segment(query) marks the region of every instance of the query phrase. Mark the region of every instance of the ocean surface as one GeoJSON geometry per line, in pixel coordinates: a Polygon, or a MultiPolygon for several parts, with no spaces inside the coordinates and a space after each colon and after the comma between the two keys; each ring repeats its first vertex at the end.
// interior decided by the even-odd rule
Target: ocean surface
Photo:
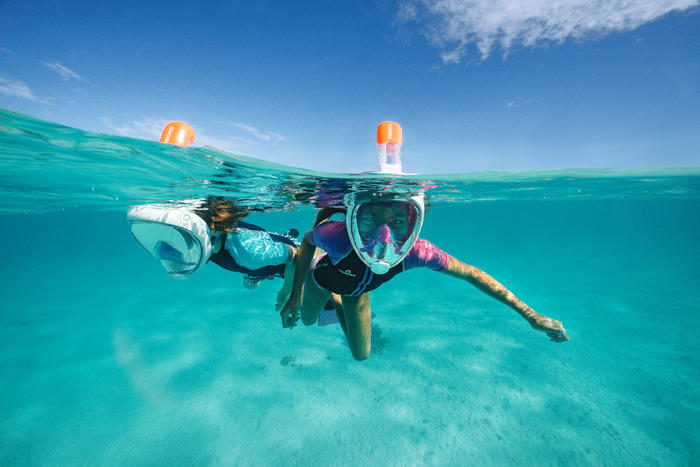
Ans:
{"type": "Polygon", "coordinates": [[[671,466],[700,465],[700,167],[389,176],[334,174],[290,168],[209,148],[187,148],[85,132],[0,110],[0,458],[0,465],[272,465],[457,465],[579,465],[671,466]],[[428,270],[408,270],[372,293],[373,325],[372,356],[364,362],[354,361],[339,326],[282,328],[273,304],[281,280],[267,280],[256,290],[244,289],[241,275],[208,264],[185,281],[174,281],[133,238],[124,217],[128,206],[147,203],[181,205],[186,200],[222,196],[254,211],[247,219],[272,231],[309,230],[318,206],[340,204],[346,192],[369,190],[425,194],[429,207],[421,236],[459,259],[485,270],[537,311],[563,322],[571,341],[555,345],[511,310],[465,282],[428,270]]]}

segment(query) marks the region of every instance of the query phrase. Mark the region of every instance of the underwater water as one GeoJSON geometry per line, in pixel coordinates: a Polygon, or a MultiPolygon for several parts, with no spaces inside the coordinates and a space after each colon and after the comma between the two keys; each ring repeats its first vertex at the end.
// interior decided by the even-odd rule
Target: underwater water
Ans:
{"type": "Polygon", "coordinates": [[[697,350],[700,328],[700,171],[697,167],[625,170],[586,170],[395,177],[326,174],[289,168],[206,148],[181,148],[75,130],[0,110],[0,281],[0,465],[700,465],[700,354],[697,350]],[[293,226],[303,233],[314,222],[314,205],[340,203],[346,191],[389,188],[398,191],[424,191],[430,206],[421,235],[453,256],[487,271],[538,312],[562,321],[571,341],[555,345],[508,308],[464,282],[430,270],[410,270],[372,292],[373,328],[372,357],[360,363],[353,360],[339,326],[282,328],[273,304],[281,280],[268,280],[255,290],[244,289],[241,276],[209,264],[184,281],[174,281],[132,237],[124,216],[129,205],[151,202],[176,205],[186,199],[223,195],[255,210],[246,220],[280,233],[293,226]]]}

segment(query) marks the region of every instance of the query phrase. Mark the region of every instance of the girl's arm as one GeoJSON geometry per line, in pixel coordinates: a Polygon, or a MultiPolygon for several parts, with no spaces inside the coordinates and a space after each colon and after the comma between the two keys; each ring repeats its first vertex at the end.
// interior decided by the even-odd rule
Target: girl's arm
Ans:
{"type": "Polygon", "coordinates": [[[312,263],[315,246],[312,240],[311,231],[308,231],[304,236],[300,247],[296,255],[294,273],[294,280],[288,301],[280,312],[283,328],[289,328],[294,327],[299,318],[299,310],[303,289],[303,285],[306,274],[312,263]]]}
{"type": "Polygon", "coordinates": [[[569,339],[560,321],[554,320],[536,312],[519,299],[505,287],[488,274],[476,267],[464,263],[449,255],[449,261],[447,266],[441,271],[447,274],[465,280],[485,293],[507,305],[514,310],[520,315],[535,329],[546,333],[553,342],[563,342],[569,339]]]}

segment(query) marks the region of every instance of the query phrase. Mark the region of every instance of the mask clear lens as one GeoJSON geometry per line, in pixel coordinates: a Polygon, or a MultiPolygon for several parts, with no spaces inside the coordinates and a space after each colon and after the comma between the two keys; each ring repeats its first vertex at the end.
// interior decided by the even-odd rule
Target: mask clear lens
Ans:
{"type": "Polygon", "coordinates": [[[416,209],[411,203],[398,201],[390,202],[375,202],[363,204],[357,212],[357,229],[362,240],[365,245],[390,242],[401,248],[414,230],[417,217],[416,209]]]}
{"type": "Polygon", "coordinates": [[[423,203],[422,196],[398,199],[386,199],[379,201],[356,202],[354,196],[347,199],[348,213],[346,217],[346,225],[352,247],[361,260],[376,274],[384,274],[393,267],[399,264],[410,251],[418,237],[423,223],[423,203]]]}

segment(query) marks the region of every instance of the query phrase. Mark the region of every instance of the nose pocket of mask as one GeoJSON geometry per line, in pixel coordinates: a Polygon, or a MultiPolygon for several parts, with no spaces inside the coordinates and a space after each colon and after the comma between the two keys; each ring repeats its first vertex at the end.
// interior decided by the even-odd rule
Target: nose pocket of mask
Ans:
{"type": "MultiPolygon", "coordinates": [[[[184,266],[192,266],[195,264],[187,261],[184,256],[182,252],[178,250],[168,243],[163,241],[158,241],[155,246],[155,251],[157,255],[161,261],[166,261],[184,266]]],[[[188,244],[192,245],[191,240],[188,244]]]]}

